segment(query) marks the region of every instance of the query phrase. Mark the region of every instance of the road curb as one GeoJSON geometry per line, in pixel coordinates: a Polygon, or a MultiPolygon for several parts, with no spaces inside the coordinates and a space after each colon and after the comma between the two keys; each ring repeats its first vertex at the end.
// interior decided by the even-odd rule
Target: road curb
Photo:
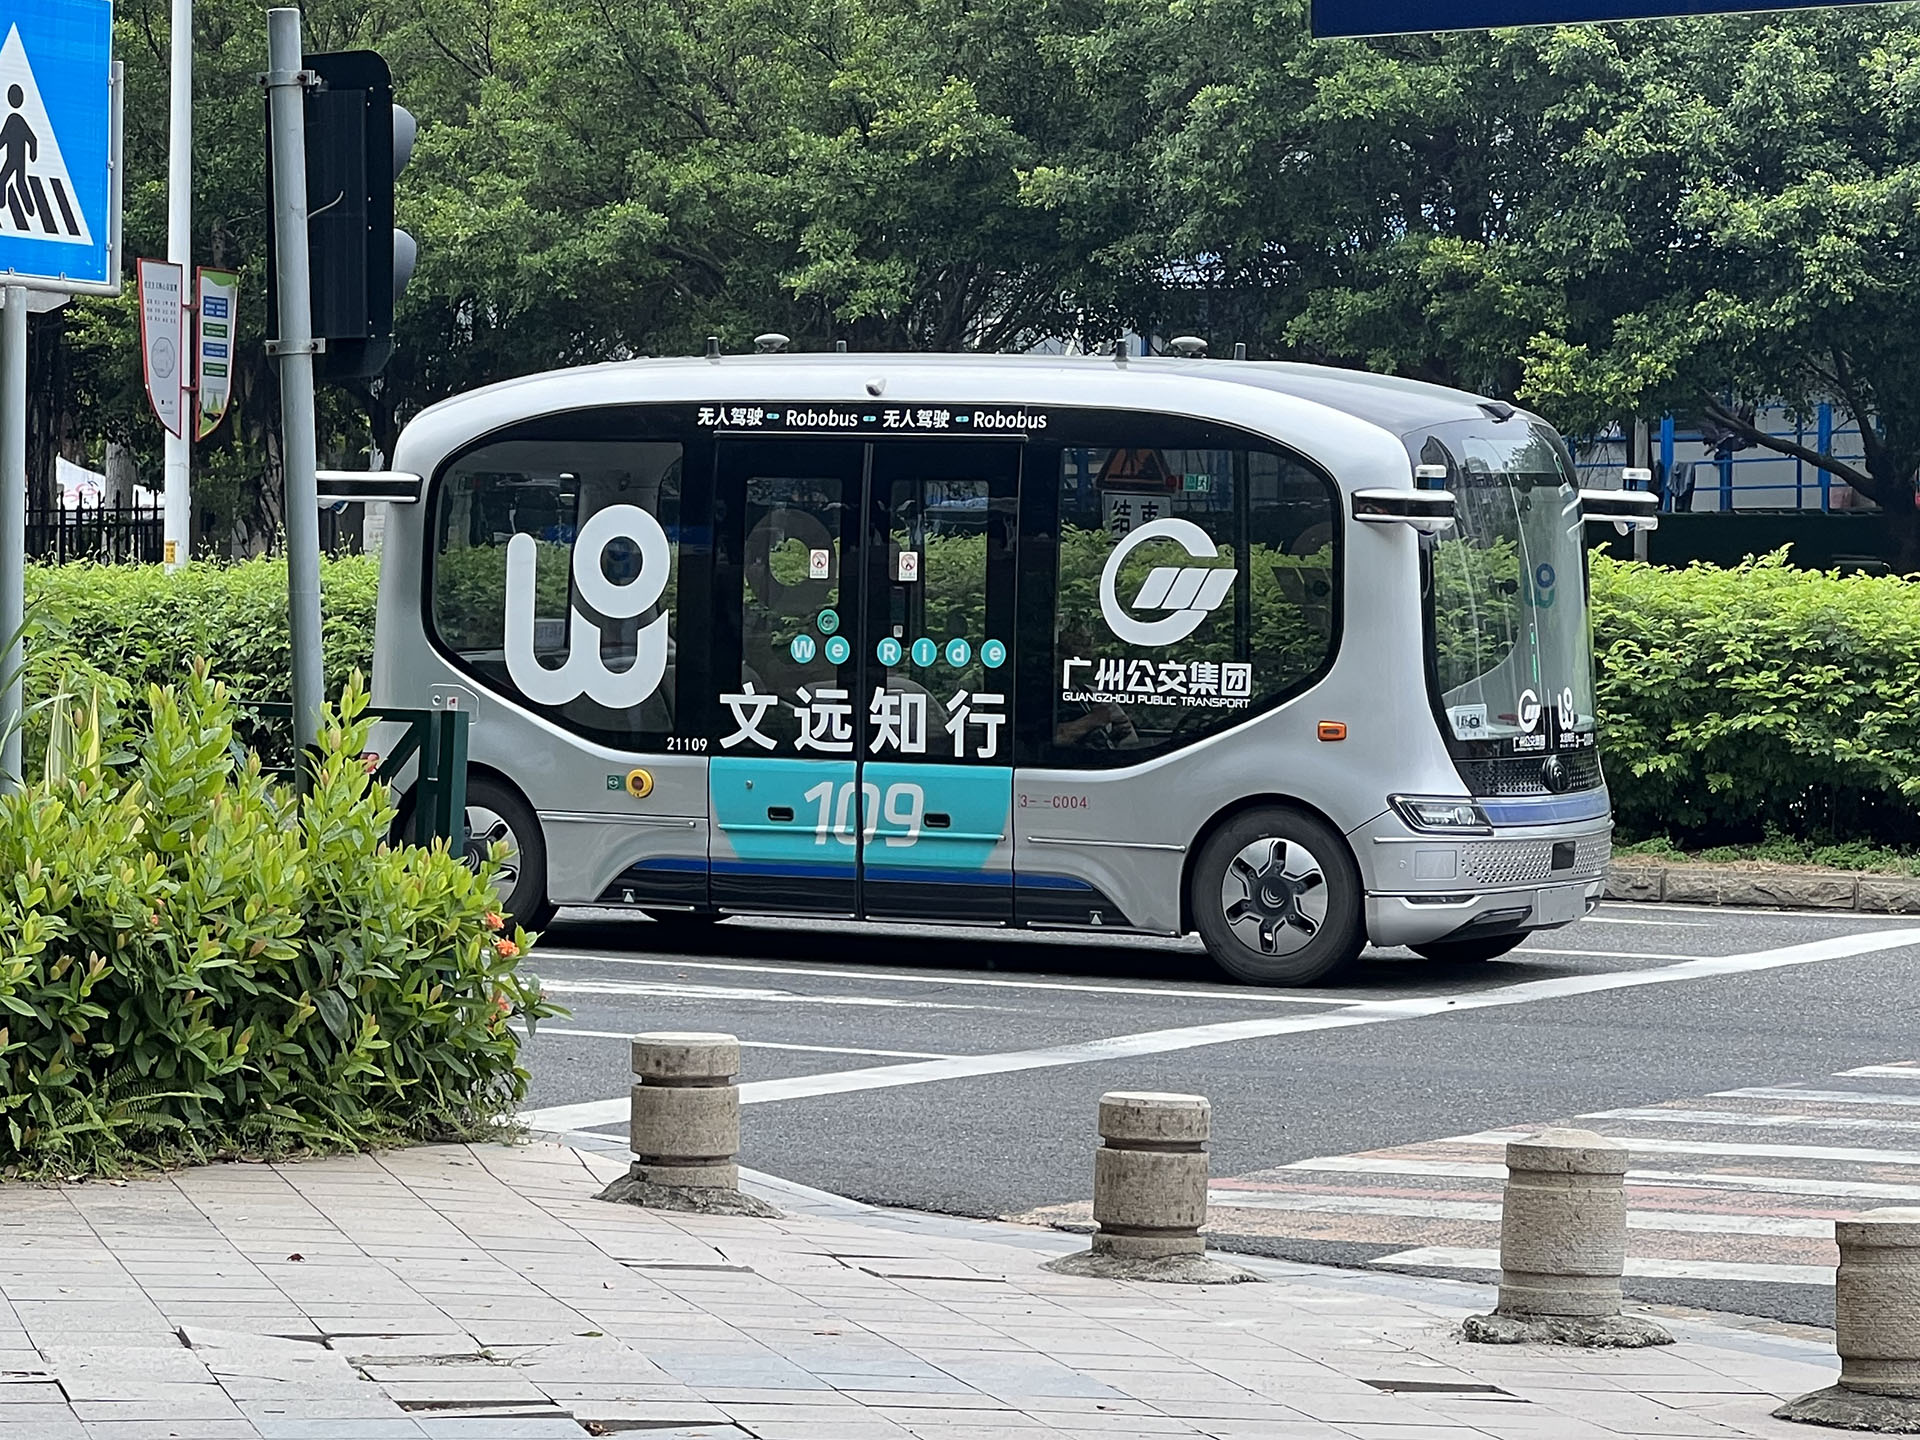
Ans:
{"type": "Polygon", "coordinates": [[[1920,877],[1904,877],[1855,872],[1788,868],[1757,870],[1708,865],[1677,865],[1615,861],[1608,871],[1606,893],[1609,900],[1755,908],[1822,909],[1879,914],[1920,914],[1920,877]]]}

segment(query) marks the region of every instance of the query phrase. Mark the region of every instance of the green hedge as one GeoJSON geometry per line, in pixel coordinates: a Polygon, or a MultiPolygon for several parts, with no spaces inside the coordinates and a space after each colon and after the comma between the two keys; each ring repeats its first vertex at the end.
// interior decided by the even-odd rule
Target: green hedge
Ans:
{"type": "MultiPolygon", "coordinates": [[[[1920,842],[1920,583],[1893,578],[1837,575],[1792,569],[1783,552],[1731,569],[1702,565],[1672,571],[1594,555],[1592,577],[1605,761],[1623,835],[1715,845],[1779,835],[1818,841],[1920,842]]],[[[156,568],[73,566],[29,570],[29,593],[39,625],[30,666],[34,692],[51,695],[62,678],[82,692],[96,682],[110,708],[180,675],[191,657],[204,654],[237,696],[283,698],[286,685],[285,569],[275,560],[226,567],[198,566],[171,577],[156,568]]],[[[323,572],[329,689],[336,694],[351,670],[371,667],[376,562],[356,557],[328,561],[323,572]]]]}
{"type": "MultiPolygon", "coordinates": [[[[239,701],[287,701],[290,682],[285,561],[265,558],[227,566],[198,564],[171,575],[159,566],[95,565],[29,566],[26,581],[30,634],[27,684],[30,699],[50,697],[64,687],[81,697],[97,693],[110,719],[131,702],[137,711],[150,686],[177,684],[200,657],[239,701]]],[[[378,560],[354,555],[323,561],[324,647],[328,694],[341,695],[352,671],[371,672],[378,560]]],[[[44,751],[45,725],[29,726],[29,760],[36,765],[44,751]]],[[[258,743],[263,734],[241,717],[242,737],[258,743]]]]}
{"type": "Polygon", "coordinates": [[[1622,835],[1718,844],[1781,835],[1806,840],[1912,844],[1920,834],[1920,582],[1892,577],[1849,576],[1792,568],[1784,550],[1730,569],[1697,564],[1678,571],[1593,556],[1592,577],[1604,761],[1622,835]]]}
{"type": "Polygon", "coordinates": [[[442,848],[388,847],[392,801],[362,766],[364,692],[355,680],[325,725],[313,789],[303,803],[261,773],[257,757],[236,760],[233,701],[201,668],[176,689],[150,689],[130,754],[116,754],[94,705],[53,705],[42,771],[0,803],[0,1160],[11,1174],[114,1169],[127,1160],[338,1147],[481,1132],[511,1112],[526,1090],[511,1018],[553,1013],[515,969],[530,937],[502,927],[490,865],[473,871],[442,848]]]}

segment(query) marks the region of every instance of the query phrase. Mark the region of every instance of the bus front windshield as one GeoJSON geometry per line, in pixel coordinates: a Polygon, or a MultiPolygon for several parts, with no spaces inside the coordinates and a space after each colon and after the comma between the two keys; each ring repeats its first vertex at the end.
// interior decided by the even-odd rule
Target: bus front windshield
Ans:
{"type": "Polygon", "coordinates": [[[1465,422],[1435,427],[1408,438],[1416,464],[1445,466],[1456,501],[1456,524],[1435,541],[1431,553],[1432,640],[1440,702],[1451,740],[1478,754],[1513,754],[1592,747],[1596,730],[1583,527],[1576,479],[1563,445],[1547,427],[1518,418],[1500,423],[1465,422]]]}

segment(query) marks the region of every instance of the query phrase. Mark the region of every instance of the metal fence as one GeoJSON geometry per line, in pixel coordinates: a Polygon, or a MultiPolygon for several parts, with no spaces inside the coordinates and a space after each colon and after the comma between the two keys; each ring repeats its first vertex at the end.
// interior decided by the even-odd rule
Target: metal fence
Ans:
{"type": "Polygon", "coordinates": [[[163,553],[163,512],[159,505],[105,504],[73,507],[29,508],[26,513],[26,549],[29,557],[57,563],[86,560],[108,563],[160,563],[163,553]]]}

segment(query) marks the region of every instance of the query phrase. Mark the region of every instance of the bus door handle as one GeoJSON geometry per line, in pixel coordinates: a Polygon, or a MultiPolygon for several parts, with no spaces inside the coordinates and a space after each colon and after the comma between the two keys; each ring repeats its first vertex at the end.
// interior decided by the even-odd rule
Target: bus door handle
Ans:
{"type": "Polygon", "coordinates": [[[930,812],[924,815],[923,823],[927,828],[936,829],[947,829],[951,827],[951,818],[949,814],[944,812],[930,812]]]}
{"type": "Polygon", "coordinates": [[[791,806],[770,806],[767,810],[767,816],[770,821],[781,822],[790,822],[794,819],[795,811],[791,806]]]}

